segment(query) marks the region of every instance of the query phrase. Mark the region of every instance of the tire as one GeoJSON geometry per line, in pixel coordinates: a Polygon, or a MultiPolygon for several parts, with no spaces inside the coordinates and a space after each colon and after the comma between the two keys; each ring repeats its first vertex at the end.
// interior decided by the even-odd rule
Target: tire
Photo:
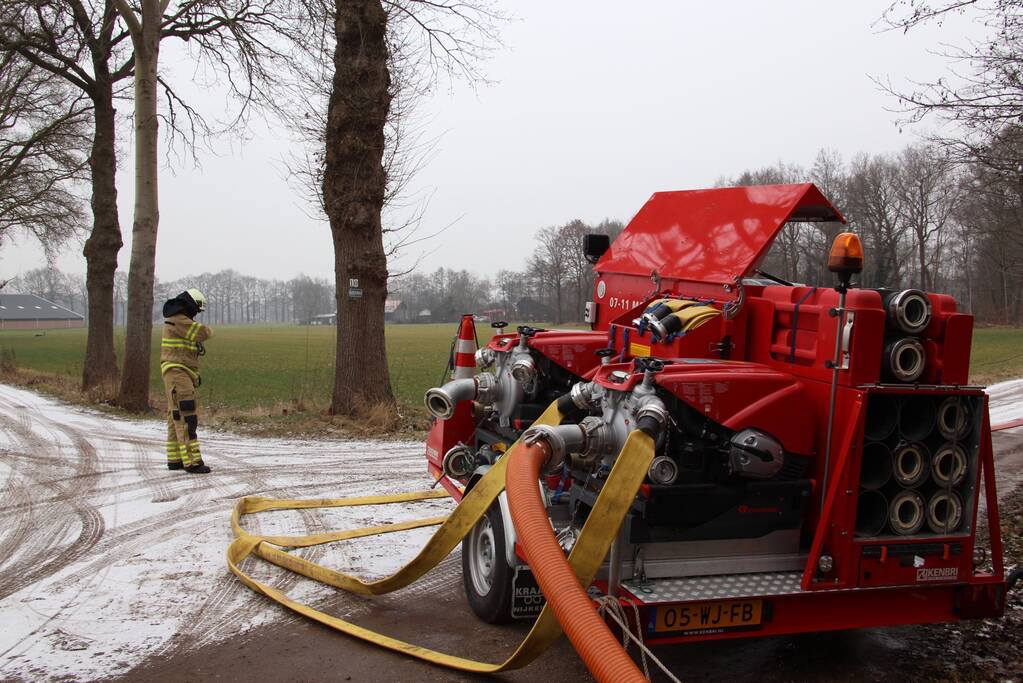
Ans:
{"type": "Polygon", "coordinates": [[[500,506],[495,502],[465,538],[462,543],[462,570],[463,584],[470,607],[481,621],[493,624],[511,622],[514,568],[507,564],[505,552],[505,536],[500,506]]]}

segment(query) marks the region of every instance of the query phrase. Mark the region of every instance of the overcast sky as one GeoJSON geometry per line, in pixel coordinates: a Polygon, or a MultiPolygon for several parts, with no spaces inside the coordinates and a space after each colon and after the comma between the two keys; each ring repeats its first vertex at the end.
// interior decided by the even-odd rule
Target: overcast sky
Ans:
{"type": "MultiPolygon", "coordinates": [[[[928,50],[980,32],[964,18],[909,33],[883,32],[876,22],[890,0],[679,2],[559,2],[529,0],[503,3],[516,18],[501,27],[504,44],[482,68],[493,83],[475,90],[459,83],[441,89],[419,109],[426,137],[438,139],[433,159],[415,180],[415,188],[432,195],[423,230],[454,225],[427,246],[421,269],[464,268],[481,273],[524,266],[536,229],[578,218],[594,222],[606,217],[628,220],[654,191],[707,187],[721,178],[779,161],[809,165],[820,147],[834,147],[847,158],[858,152],[890,152],[914,141],[919,128],[898,132],[893,100],[877,90],[870,76],[901,82],[937,77],[946,65],[928,50]]],[[[244,142],[203,155],[201,169],[184,163],[162,170],[157,274],[162,280],[227,268],[262,277],[289,278],[301,273],[332,278],[331,241],[327,224],[313,219],[282,171],[291,143],[283,130],[259,128],[244,142]]],[[[0,252],[0,276],[9,277],[42,264],[41,251],[23,241],[0,252]]],[[[125,242],[130,242],[132,207],[132,158],[126,143],[119,174],[119,203],[125,242]]],[[[80,244],[73,244],[58,265],[65,270],[85,272],[80,244]]],[[[130,252],[127,243],[118,262],[127,271],[130,252]]]]}

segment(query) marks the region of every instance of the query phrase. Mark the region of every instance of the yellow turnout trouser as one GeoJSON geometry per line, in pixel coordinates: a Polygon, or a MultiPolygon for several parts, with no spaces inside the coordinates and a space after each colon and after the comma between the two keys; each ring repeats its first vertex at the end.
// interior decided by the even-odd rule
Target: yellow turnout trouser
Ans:
{"type": "Polygon", "coordinates": [[[169,464],[181,463],[186,468],[201,463],[202,459],[197,434],[198,419],[197,414],[197,393],[192,376],[184,368],[168,368],[162,375],[167,399],[168,409],[167,422],[168,426],[167,447],[167,458],[169,464]]]}

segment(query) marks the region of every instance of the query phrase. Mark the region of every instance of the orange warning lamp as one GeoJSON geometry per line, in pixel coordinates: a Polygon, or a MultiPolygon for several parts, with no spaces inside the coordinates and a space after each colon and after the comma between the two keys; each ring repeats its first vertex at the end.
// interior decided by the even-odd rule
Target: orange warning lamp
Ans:
{"type": "Polygon", "coordinates": [[[836,236],[831,248],[828,260],[828,269],[838,275],[841,282],[846,286],[852,275],[862,272],[864,259],[861,241],[855,233],[849,232],[843,232],[836,236]]]}

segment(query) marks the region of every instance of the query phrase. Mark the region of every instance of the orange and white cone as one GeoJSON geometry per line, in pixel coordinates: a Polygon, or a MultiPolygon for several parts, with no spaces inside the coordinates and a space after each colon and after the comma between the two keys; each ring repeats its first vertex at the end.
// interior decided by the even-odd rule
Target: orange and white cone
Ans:
{"type": "Polygon", "coordinates": [[[476,370],[475,354],[477,349],[475,329],[472,315],[466,313],[462,318],[458,336],[455,345],[455,355],[452,379],[472,378],[475,374],[476,370]]]}

